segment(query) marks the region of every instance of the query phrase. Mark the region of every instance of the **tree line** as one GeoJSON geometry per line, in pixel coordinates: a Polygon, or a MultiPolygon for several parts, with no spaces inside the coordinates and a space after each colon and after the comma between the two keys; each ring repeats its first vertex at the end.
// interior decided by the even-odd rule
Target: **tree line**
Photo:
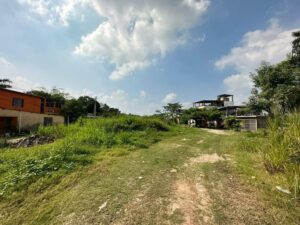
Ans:
{"type": "MultiPolygon", "coordinates": [[[[254,84],[251,95],[245,105],[246,106],[242,111],[246,114],[252,114],[259,115],[264,110],[268,112],[271,116],[277,114],[284,114],[292,112],[299,112],[300,106],[300,30],[292,33],[294,39],[292,43],[292,52],[288,54],[286,59],[274,65],[272,65],[266,62],[262,62],[259,68],[255,72],[250,74],[250,76],[254,84]]],[[[221,119],[222,115],[216,108],[206,109],[197,109],[193,108],[187,109],[183,109],[182,105],[178,102],[176,103],[170,103],[164,106],[163,107],[163,111],[157,111],[157,114],[169,120],[176,121],[179,117],[181,123],[187,123],[188,119],[200,119],[210,121],[221,119]]]]}
{"type": "MultiPolygon", "coordinates": [[[[61,108],[61,114],[67,119],[65,121],[74,122],[80,117],[84,117],[88,115],[88,114],[92,114],[96,113],[95,116],[108,117],[116,116],[121,114],[120,110],[116,108],[109,107],[107,104],[101,103],[95,98],[88,96],[80,96],[79,98],[75,98],[71,96],[62,89],[54,88],[49,91],[44,88],[39,88],[41,89],[32,90],[25,93],[29,94],[39,96],[45,99],[49,103],[54,103],[61,108]]],[[[11,88],[12,81],[8,79],[0,79],[0,88],[11,88]]]]}

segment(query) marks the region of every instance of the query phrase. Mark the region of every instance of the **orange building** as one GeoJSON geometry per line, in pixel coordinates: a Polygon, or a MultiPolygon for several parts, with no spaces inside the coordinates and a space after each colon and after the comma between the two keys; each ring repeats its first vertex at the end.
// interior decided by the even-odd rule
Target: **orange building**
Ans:
{"type": "Polygon", "coordinates": [[[42,125],[56,124],[60,123],[64,123],[64,117],[60,115],[61,111],[60,107],[58,104],[51,102],[47,102],[44,98],[11,90],[5,89],[0,89],[0,135],[7,133],[19,132],[22,130],[28,130],[35,126],[42,125]]]}

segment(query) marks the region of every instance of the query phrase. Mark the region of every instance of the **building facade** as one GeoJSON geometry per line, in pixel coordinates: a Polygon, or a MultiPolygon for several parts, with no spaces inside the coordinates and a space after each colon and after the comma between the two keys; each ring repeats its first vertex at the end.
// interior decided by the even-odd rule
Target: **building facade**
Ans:
{"type": "Polygon", "coordinates": [[[60,106],[55,103],[47,102],[44,98],[11,90],[5,89],[0,89],[0,135],[8,133],[15,133],[19,132],[23,130],[29,130],[36,126],[43,125],[60,124],[64,123],[64,117],[60,115],[61,111],[60,106]]]}
{"type": "MultiPolygon", "coordinates": [[[[245,115],[244,109],[246,108],[245,106],[237,105],[234,104],[234,100],[233,95],[227,94],[217,95],[217,99],[213,100],[203,100],[192,103],[194,108],[203,109],[217,108],[222,114],[222,120],[224,121],[225,118],[231,116],[235,117],[241,121],[242,128],[243,130],[252,131],[256,131],[260,128],[266,128],[267,124],[267,119],[269,118],[265,115],[245,115]]],[[[197,121],[200,127],[201,126],[208,126],[208,124],[212,122],[216,124],[216,125],[211,127],[220,127],[224,126],[219,122],[221,121],[197,121]]]]}

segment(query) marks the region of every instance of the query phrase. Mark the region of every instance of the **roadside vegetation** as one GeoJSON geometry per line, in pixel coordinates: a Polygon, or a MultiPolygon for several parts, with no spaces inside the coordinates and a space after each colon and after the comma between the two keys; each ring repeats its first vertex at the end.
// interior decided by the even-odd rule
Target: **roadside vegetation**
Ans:
{"type": "MultiPolygon", "coordinates": [[[[249,111],[256,113],[266,110],[270,116],[268,128],[254,133],[240,132],[240,121],[233,117],[228,117],[225,121],[225,127],[232,131],[190,128],[176,123],[186,124],[190,118],[210,122],[222,119],[222,114],[216,109],[182,109],[181,103],[170,103],[164,107],[162,112],[150,117],[120,115],[120,111],[101,104],[89,97],[69,98],[62,91],[54,89],[51,93],[32,91],[32,94],[44,95],[45,98],[65,105],[63,111],[72,123],[68,126],[63,125],[39,127],[35,134],[53,139],[53,143],[26,148],[8,148],[5,139],[0,139],[0,223],[7,224],[157,224],[235,224],[300,224],[300,116],[297,110],[300,105],[300,71],[300,32],[294,32],[293,54],[284,61],[276,65],[263,64],[252,76],[255,86],[247,106],[249,111]],[[81,118],[94,111],[95,107],[100,118],[81,118]]],[[[7,80],[0,80],[5,85],[11,85],[7,80]]]]}
{"type": "Polygon", "coordinates": [[[39,130],[42,135],[54,135],[57,139],[55,143],[23,149],[6,149],[1,156],[2,164],[7,167],[1,167],[1,182],[15,182],[13,186],[8,186],[0,200],[0,213],[3,224],[145,224],[182,224],[190,218],[195,222],[210,224],[236,224],[241,223],[250,224],[254,221],[258,224],[298,224],[300,220],[299,201],[291,194],[287,194],[277,190],[276,185],[288,190],[289,184],[284,173],[266,173],[262,147],[268,139],[267,134],[263,132],[256,133],[225,131],[219,134],[209,133],[200,129],[168,124],[157,119],[141,117],[119,117],[121,118],[80,120],[70,127],[46,127],[39,130]],[[98,133],[97,137],[88,134],[94,130],[98,133]],[[59,129],[66,129],[63,133],[59,129]]]}
{"type": "Polygon", "coordinates": [[[118,148],[108,154],[115,155],[123,155],[137,148],[147,148],[152,144],[158,142],[163,135],[162,133],[170,130],[170,126],[166,123],[158,119],[152,118],[133,116],[119,116],[121,117],[96,119],[80,119],[75,123],[69,126],[60,125],[54,126],[40,127],[37,133],[42,136],[48,136],[57,139],[56,143],[29,148],[9,149],[2,149],[0,156],[0,198],[11,198],[14,192],[20,192],[24,195],[31,184],[39,180],[38,185],[35,189],[41,189],[45,188],[50,184],[58,182],[61,177],[77,168],[92,163],[93,159],[93,155],[101,151],[108,151],[113,147],[118,148]]]}

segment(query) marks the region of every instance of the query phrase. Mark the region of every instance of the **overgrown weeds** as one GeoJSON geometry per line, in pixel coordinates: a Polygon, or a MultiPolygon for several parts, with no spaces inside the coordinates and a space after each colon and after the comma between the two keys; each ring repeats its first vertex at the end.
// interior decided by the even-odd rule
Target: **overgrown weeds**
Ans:
{"type": "Polygon", "coordinates": [[[51,144],[24,149],[4,149],[0,157],[0,198],[7,197],[11,192],[24,190],[40,178],[44,178],[46,183],[49,183],[53,176],[57,177],[62,176],[68,172],[73,170],[77,167],[82,166],[91,162],[94,154],[104,149],[109,149],[114,146],[118,148],[118,146],[123,149],[117,153],[112,152],[110,156],[126,155],[126,149],[145,148],[159,140],[161,132],[170,130],[170,126],[158,119],[146,117],[130,116],[121,116],[113,118],[87,119],[79,119],[78,122],[67,127],[62,125],[42,127],[38,128],[38,135],[51,137],[59,140],[51,144]]]}
{"type": "Polygon", "coordinates": [[[296,113],[288,115],[284,117],[277,117],[269,121],[269,125],[266,139],[264,144],[261,148],[264,158],[264,163],[266,168],[270,173],[274,173],[281,172],[285,174],[291,189],[295,197],[300,194],[300,114],[296,113]]]}

